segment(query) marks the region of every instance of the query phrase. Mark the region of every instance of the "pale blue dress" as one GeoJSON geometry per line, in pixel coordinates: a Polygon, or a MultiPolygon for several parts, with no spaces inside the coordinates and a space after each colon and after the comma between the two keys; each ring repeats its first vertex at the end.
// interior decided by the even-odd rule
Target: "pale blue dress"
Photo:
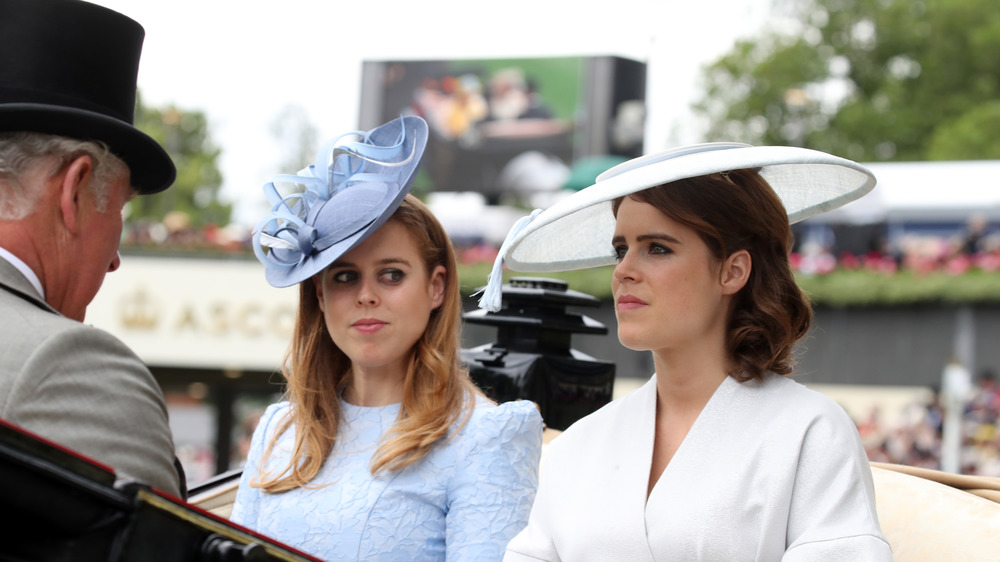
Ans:
{"type": "MultiPolygon", "coordinates": [[[[438,443],[422,460],[400,471],[371,476],[370,461],[384,433],[391,427],[400,412],[400,404],[378,407],[358,407],[342,401],[343,422],[335,449],[309,488],[298,488],[281,494],[269,494],[248,485],[258,474],[259,462],[269,440],[290,407],[286,401],[269,406],[256,428],[230,520],[324,560],[416,561],[420,560],[477,561],[501,560],[507,543],[525,526],[536,493],[543,421],[532,402],[509,402],[497,406],[479,397],[473,415],[453,439],[438,443]]],[[[285,431],[267,464],[273,474],[285,467],[293,441],[292,431],[285,431]]]]}

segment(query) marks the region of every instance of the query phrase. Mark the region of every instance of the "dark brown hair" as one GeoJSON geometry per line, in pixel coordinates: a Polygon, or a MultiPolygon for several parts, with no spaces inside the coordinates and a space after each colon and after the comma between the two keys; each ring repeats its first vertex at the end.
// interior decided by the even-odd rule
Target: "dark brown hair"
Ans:
{"type": "MultiPolygon", "coordinates": [[[[795,283],[788,258],[793,238],[785,209],[777,195],[756,169],[743,169],[680,180],[628,195],[634,200],[652,205],[671,219],[696,231],[715,258],[722,261],[736,251],[745,250],[751,255],[751,271],[746,285],[736,296],[729,318],[726,344],[734,365],[731,376],[741,381],[759,379],[768,371],[781,375],[790,375],[794,362],[792,352],[794,343],[806,334],[812,320],[812,311],[808,298],[795,283]]],[[[622,198],[612,202],[616,217],[622,198]]]]}

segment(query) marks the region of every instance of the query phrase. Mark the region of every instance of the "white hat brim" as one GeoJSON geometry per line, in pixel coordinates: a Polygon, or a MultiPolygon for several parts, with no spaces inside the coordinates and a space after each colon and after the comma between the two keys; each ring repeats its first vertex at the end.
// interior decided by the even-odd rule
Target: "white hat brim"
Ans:
{"type": "Polygon", "coordinates": [[[863,196],[874,188],[876,179],[868,169],[852,161],[811,149],[774,146],[753,146],[730,143],[707,143],[644,156],[619,165],[598,177],[594,185],[573,194],[537,215],[505,244],[503,259],[509,269],[525,272],[553,272],[615,264],[616,259],[611,243],[615,227],[611,203],[614,199],[652,187],[683,179],[739,169],[758,168],[783,203],[791,223],[834,209],[863,196]]]}

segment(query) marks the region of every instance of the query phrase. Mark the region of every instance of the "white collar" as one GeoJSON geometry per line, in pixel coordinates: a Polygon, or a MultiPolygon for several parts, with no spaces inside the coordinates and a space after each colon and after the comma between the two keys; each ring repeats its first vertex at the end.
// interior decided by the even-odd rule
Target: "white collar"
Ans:
{"type": "Polygon", "coordinates": [[[38,277],[32,269],[24,262],[19,258],[2,247],[0,247],[0,257],[8,262],[21,272],[38,293],[43,301],[45,298],[45,293],[41,283],[38,277]]]}

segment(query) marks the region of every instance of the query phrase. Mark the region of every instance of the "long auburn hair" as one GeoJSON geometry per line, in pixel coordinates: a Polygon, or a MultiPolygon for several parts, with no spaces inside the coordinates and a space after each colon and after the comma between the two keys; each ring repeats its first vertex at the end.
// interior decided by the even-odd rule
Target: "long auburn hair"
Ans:
{"type": "MultiPolygon", "coordinates": [[[[761,378],[769,371],[781,375],[790,375],[794,366],[793,345],[810,329],[813,313],[809,300],[795,282],[788,258],[793,238],[786,211],[780,199],[757,169],[742,169],[679,180],[628,195],[631,199],[652,205],[671,219],[693,229],[708,247],[713,257],[721,261],[737,251],[745,250],[751,255],[751,271],[746,285],[737,293],[728,321],[726,346],[735,366],[729,374],[741,382],[761,378]]],[[[616,217],[623,197],[612,202],[616,217]]]]}
{"type": "MultiPolygon", "coordinates": [[[[428,208],[416,197],[408,195],[390,219],[404,226],[423,253],[427,276],[438,264],[446,268],[444,297],[441,305],[431,312],[427,328],[414,346],[404,381],[404,395],[400,415],[372,457],[371,473],[400,470],[421,459],[434,444],[447,437],[453,423],[465,424],[471,414],[477,391],[460,359],[461,302],[455,253],[444,229],[428,208]]],[[[327,329],[312,279],[300,283],[300,300],[293,335],[282,370],[287,382],[286,398],[291,404],[290,413],[280,422],[261,459],[261,475],[251,484],[271,493],[279,493],[299,487],[307,487],[334,449],[342,415],[339,397],[350,382],[351,361],[334,343],[327,329]],[[278,474],[265,473],[263,469],[280,436],[291,428],[294,432],[294,447],[287,466],[278,474]]]]}

